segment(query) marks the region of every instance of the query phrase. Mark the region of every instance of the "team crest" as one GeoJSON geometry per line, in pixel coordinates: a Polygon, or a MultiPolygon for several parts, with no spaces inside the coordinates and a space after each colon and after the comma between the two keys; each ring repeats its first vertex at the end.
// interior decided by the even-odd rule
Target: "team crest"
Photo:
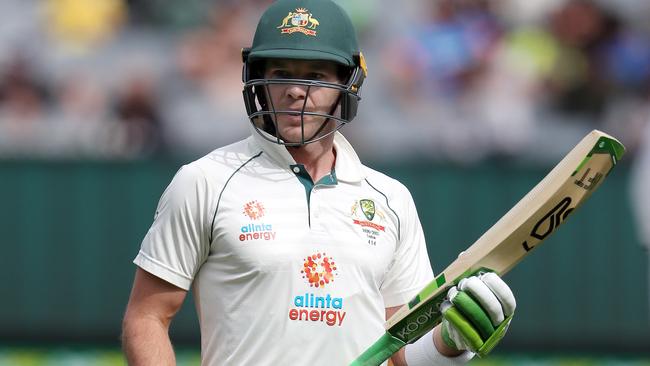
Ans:
{"type": "Polygon", "coordinates": [[[366,218],[370,221],[372,221],[375,215],[375,206],[374,201],[367,199],[363,199],[358,202],[362,211],[366,218]]]}
{"type": "Polygon", "coordinates": [[[281,29],[281,34],[290,34],[298,32],[311,36],[316,36],[316,32],[315,30],[320,24],[318,20],[311,15],[313,14],[304,8],[298,8],[293,12],[288,12],[287,16],[284,17],[281,24],[277,28],[281,29]]]}
{"type": "Polygon", "coordinates": [[[386,219],[384,213],[377,209],[374,201],[370,199],[361,199],[354,202],[351,209],[351,215],[353,224],[360,226],[362,231],[367,236],[369,245],[376,245],[377,239],[385,229],[385,223],[386,219]]]}

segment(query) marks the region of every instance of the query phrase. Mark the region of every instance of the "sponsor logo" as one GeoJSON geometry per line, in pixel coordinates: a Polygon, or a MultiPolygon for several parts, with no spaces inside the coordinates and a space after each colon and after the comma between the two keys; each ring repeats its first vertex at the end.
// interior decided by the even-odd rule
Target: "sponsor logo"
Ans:
{"type": "Polygon", "coordinates": [[[302,8],[297,8],[294,12],[290,11],[282,20],[281,24],[276,28],[281,29],[281,34],[291,34],[298,32],[310,36],[316,36],[317,32],[315,30],[320,24],[318,20],[310,13],[308,9],[302,8]]]}
{"type": "Polygon", "coordinates": [[[251,219],[253,220],[257,220],[264,216],[265,212],[264,206],[262,204],[255,200],[254,200],[245,204],[243,209],[243,213],[251,219]]]}
{"type": "Polygon", "coordinates": [[[428,306],[422,308],[418,313],[411,315],[401,322],[401,328],[394,333],[398,338],[404,341],[407,341],[413,338],[413,336],[420,335],[424,329],[428,329],[432,322],[439,314],[433,306],[428,306]]]}
{"type": "Polygon", "coordinates": [[[266,224],[263,223],[259,224],[250,224],[240,227],[241,234],[239,236],[239,241],[258,240],[264,240],[269,241],[275,239],[276,233],[273,228],[271,224],[266,224]]]}
{"type": "MultiPolygon", "coordinates": [[[[573,211],[574,207],[569,207],[572,201],[570,196],[565,197],[535,224],[530,233],[530,237],[537,239],[538,242],[543,240],[555,231],[556,228],[566,220],[567,216],[573,211]]],[[[523,241],[522,246],[527,252],[532,250],[536,246],[530,244],[526,241],[523,241]]]]}
{"type": "MultiPolygon", "coordinates": [[[[319,323],[329,326],[341,326],[345,318],[346,314],[344,310],[343,298],[334,296],[328,293],[321,293],[319,294],[307,292],[293,297],[291,306],[288,312],[288,318],[292,321],[299,321],[319,323]]],[[[333,258],[323,253],[317,253],[304,258],[301,273],[302,278],[306,280],[310,287],[314,287],[322,290],[326,286],[332,283],[337,273],[337,266],[333,258]]]]}
{"type": "MultiPolygon", "coordinates": [[[[250,223],[241,227],[240,230],[239,240],[243,242],[253,240],[264,240],[266,241],[275,240],[276,234],[271,224],[261,223],[250,223]]],[[[265,209],[263,204],[255,200],[245,203],[243,209],[243,213],[252,220],[256,221],[265,216],[265,209]]]]}
{"type": "Polygon", "coordinates": [[[320,322],[330,326],[341,326],[347,313],[343,310],[343,299],[339,297],[333,297],[329,294],[322,296],[318,296],[312,293],[306,293],[302,295],[295,296],[293,302],[294,307],[289,310],[288,316],[291,321],[301,321],[320,322]]]}
{"type": "Polygon", "coordinates": [[[301,271],[302,277],[307,280],[307,281],[311,287],[322,288],[334,281],[334,278],[337,273],[337,269],[336,264],[332,258],[327,256],[325,253],[316,253],[318,254],[311,255],[305,258],[303,263],[303,267],[301,271]]]}
{"type": "Polygon", "coordinates": [[[373,245],[374,246],[380,233],[385,231],[385,226],[381,224],[385,222],[385,216],[383,212],[377,209],[374,201],[369,199],[361,199],[355,201],[351,208],[351,216],[354,224],[360,226],[368,239],[368,244],[373,245]]]}
{"type": "Polygon", "coordinates": [[[588,191],[592,190],[593,188],[597,186],[600,181],[603,177],[603,173],[597,172],[592,176],[588,176],[591,171],[591,168],[587,168],[586,170],[580,179],[574,181],[574,184],[588,191]]]}

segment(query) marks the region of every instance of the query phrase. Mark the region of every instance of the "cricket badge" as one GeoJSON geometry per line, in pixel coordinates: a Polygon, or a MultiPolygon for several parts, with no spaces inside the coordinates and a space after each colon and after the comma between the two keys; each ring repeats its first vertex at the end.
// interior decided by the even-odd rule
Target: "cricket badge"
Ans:
{"type": "Polygon", "coordinates": [[[374,201],[370,199],[361,199],[355,201],[351,208],[351,216],[354,224],[360,226],[362,231],[368,237],[368,244],[375,246],[378,236],[383,232],[385,232],[385,220],[386,222],[385,214],[380,210],[378,210],[374,201]]]}
{"type": "Polygon", "coordinates": [[[375,208],[374,201],[367,199],[363,199],[359,201],[359,204],[363,213],[368,220],[372,221],[375,215],[375,208]]]}
{"type": "Polygon", "coordinates": [[[302,8],[298,8],[293,11],[291,11],[282,19],[281,24],[276,28],[281,29],[281,34],[291,34],[298,32],[310,36],[316,36],[317,33],[315,29],[320,25],[319,21],[310,13],[308,9],[302,8]]]}

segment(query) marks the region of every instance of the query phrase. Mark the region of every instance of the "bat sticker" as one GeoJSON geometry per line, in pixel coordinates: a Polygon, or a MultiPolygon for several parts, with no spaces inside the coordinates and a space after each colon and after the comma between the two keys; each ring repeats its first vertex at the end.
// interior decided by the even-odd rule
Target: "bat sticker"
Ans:
{"type": "MultiPolygon", "coordinates": [[[[566,218],[573,210],[573,208],[568,208],[572,201],[570,197],[567,196],[560,201],[555,207],[538,221],[529,235],[541,241],[551,234],[566,218]],[[543,232],[539,231],[541,227],[545,228],[543,232]]],[[[526,251],[532,250],[535,246],[530,246],[525,240],[522,245],[526,251]]]]}

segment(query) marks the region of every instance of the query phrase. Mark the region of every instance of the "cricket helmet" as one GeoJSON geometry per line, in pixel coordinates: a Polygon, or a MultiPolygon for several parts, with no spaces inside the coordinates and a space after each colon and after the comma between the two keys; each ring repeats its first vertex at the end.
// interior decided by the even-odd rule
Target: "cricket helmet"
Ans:
{"type": "Polygon", "coordinates": [[[331,0],[277,0],[265,11],[258,23],[252,46],[242,50],[243,66],[242,76],[244,84],[243,96],[247,113],[251,122],[258,132],[264,131],[274,137],[262,136],[276,143],[291,146],[298,146],[319,140],[333,133],[356,116],[359,99],[359,92],[367,73],[365,61],[359,49],[355,31],[350,18],[342,8],[331,0]],[[312,88],[330,88],[339,92],[339,99],[328,114],[305,111],[305,106],[300,112],[303,132],[301,141],[285,142],[278,132],[275,117],[282,114],[296,115],[296,111],[277,110],[268,99],[269,85],[284,84],[302,85],[306,90],[306,99],[312,88]],[[339,83],[332,83],[315,80],[301,79],[264,79],[264,66],[267,59],[290,59],[335,62],[339,68],[343,81],[339,83]],[[325,117],[323,124],[313,136],[304,136],[304,118],[307,114],[325,117]],[[336,123],[336,129],[322,133],[327,123],[336,123]]]}

